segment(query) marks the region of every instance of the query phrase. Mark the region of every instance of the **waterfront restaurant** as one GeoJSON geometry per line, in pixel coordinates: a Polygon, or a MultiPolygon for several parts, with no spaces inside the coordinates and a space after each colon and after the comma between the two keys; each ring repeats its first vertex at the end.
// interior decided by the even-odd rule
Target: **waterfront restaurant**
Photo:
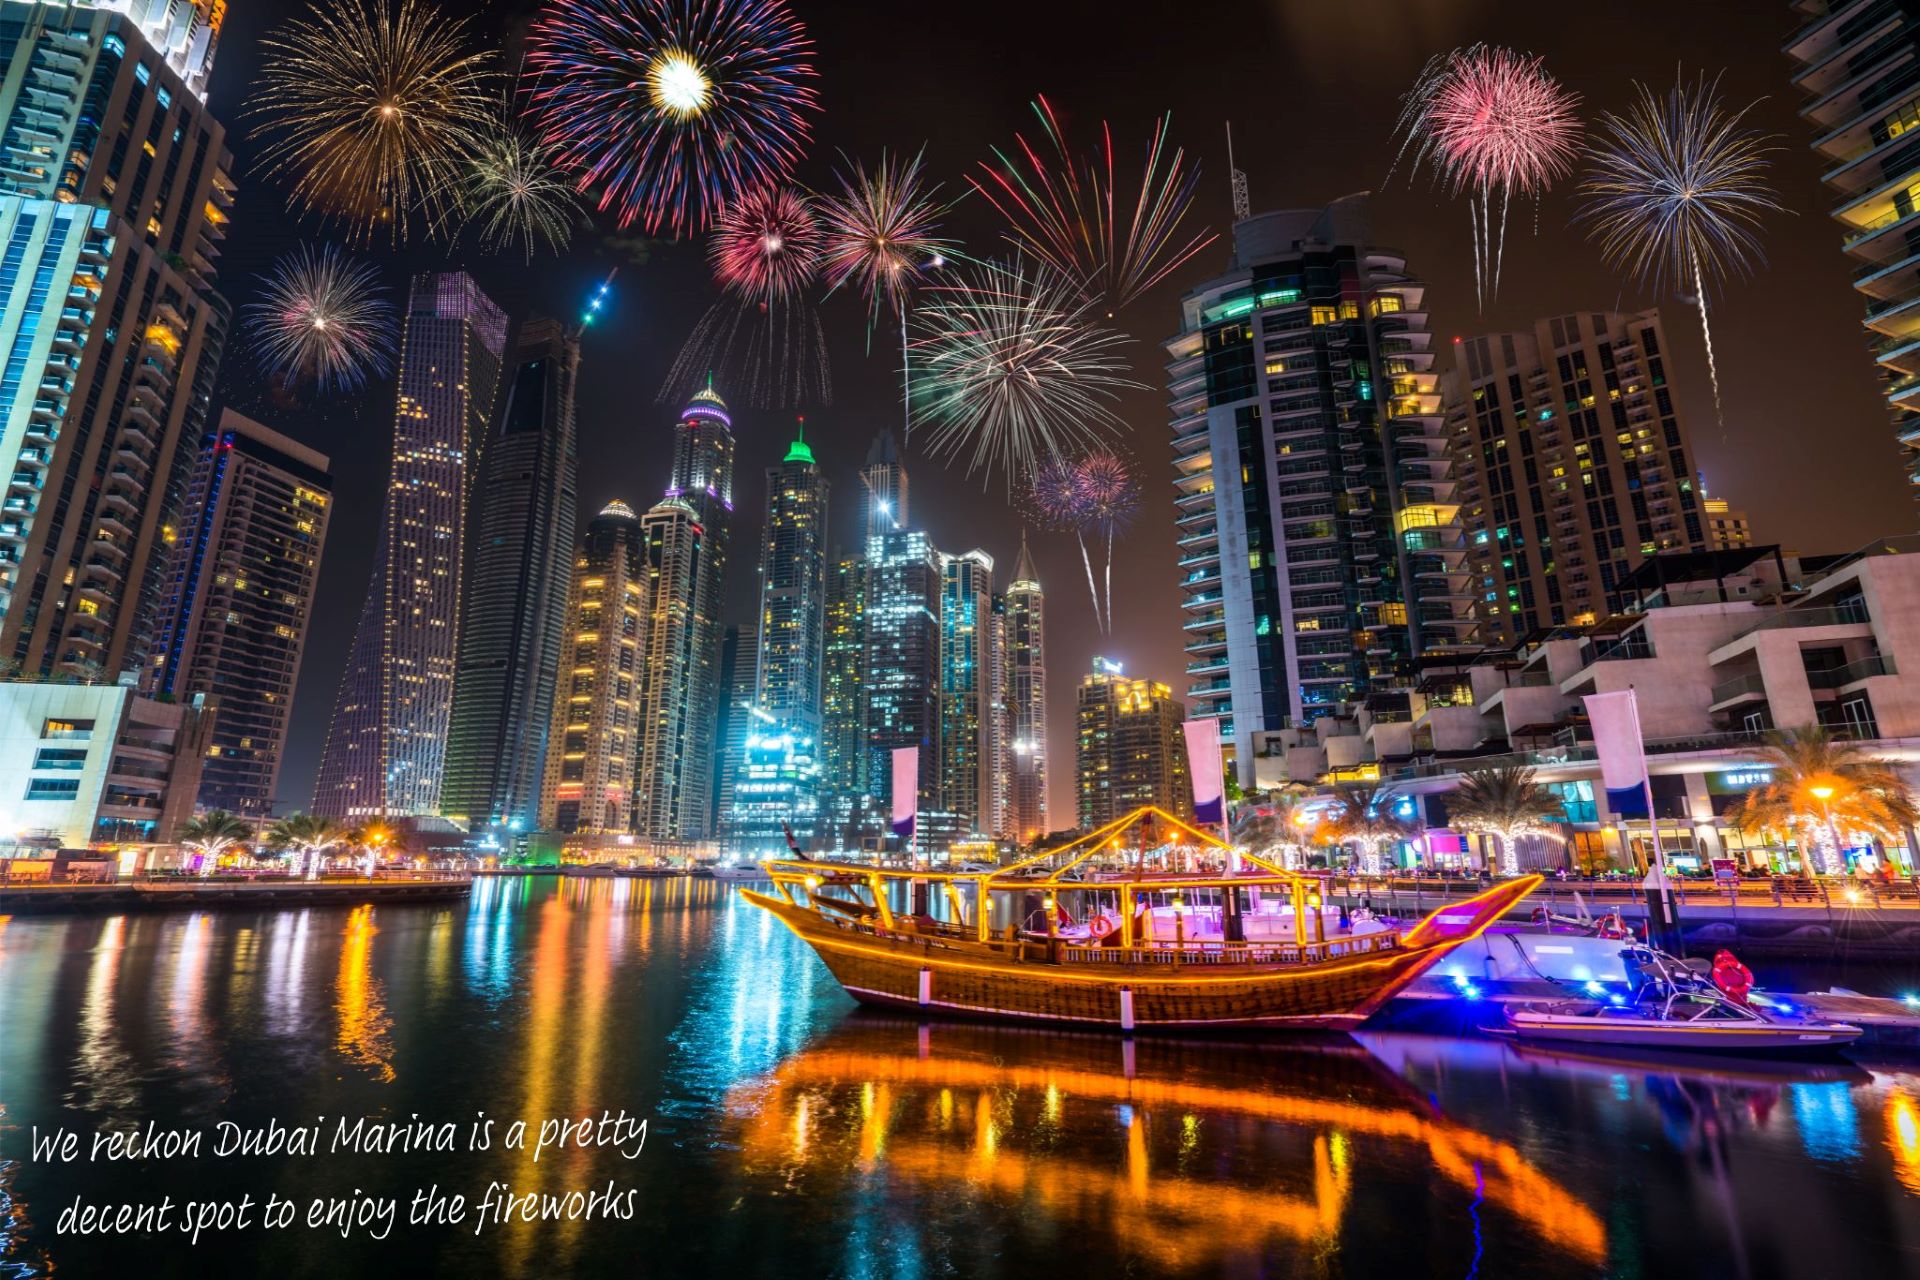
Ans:
{"type": "MultiPolygon", "coordinates": [[[[1645,866],[1655,832],[1674,867],[1704,870],[1720,857],[1754,869],[1799,870],[1799,851],[1741,835],[1723,817],[1739,796],[1770,779],[1758,750],[1768,730],[1818,724],[1853,740],[1867,756],[1895,764],[1920,791],[1920,539],[1907,535],[1840,557],[1796,557],[1771,547],[1653,556],[1614,587],[1609,617],[1534,633],[1510,649],[1428,659],[1415,688],[1381,694],[1307,729],[1281,730],[1256,743],[1256,778],[1260,788],[1374,779],[1418,800],[1429,835],[1401,850],[1404,863],[1458,869],[1481,865],[1475,841],[1446,831],[1446,798],[1464,771],[1523,764],[1563,797],[1568,844],[1536,841],[1524,861],[1574,869],[1645,866]],[[1588,694],[1627,690],[1636,692],[1652,780],[1652,815],[1645,803],[1609,808],[1581,699],[1588,694]]],[[[1884,857],[1898,875],[1914,874],[1916,838],[1911,830],[1900,843],[1849,850],[1849,864],[1873,870],[1884,857]]]]}

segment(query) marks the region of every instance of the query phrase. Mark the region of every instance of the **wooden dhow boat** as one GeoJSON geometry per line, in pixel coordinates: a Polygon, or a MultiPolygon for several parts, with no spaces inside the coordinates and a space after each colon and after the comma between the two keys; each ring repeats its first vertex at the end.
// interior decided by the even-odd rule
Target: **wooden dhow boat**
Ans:
{"type": "Polygon", "coordinates": [[[773,893],[741,891],[807,941],[850,995],[864,1003],[955,1015],[1140,1030],[1348,1028],[1358,1024],[1448,953],[1481,933],[1540,885],[1539,875],[1503,882],[1472,898],[1442,907],[1407,929],[1327,904],[1323,876],[1288,871],[1155,808],[1142,808],[1065,846],[989,871],[954,871],[794,859],[765,862],[773,893]]]}

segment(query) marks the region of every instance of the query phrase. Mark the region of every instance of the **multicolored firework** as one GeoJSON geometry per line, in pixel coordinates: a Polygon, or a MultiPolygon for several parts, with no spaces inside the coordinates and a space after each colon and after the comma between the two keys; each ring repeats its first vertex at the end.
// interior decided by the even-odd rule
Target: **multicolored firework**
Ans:
{"type": "Polygon", "coordinates": [[[910,347],[916,401],[933,432],[932,449],[948,456],[967,455],[968,474],[1002,468],[1009,487],[1044,460],[1095,446],[1105,433],[1122,425],[1110,404],[1121,389],[1141,386],[1126,377],[1127,365],[1119,350],[1129,339],[1092,321],[1092,306],[1072,282],[1044,268],[1036,269],[1018,262],[969,264],[952,283],[929,287],[913,317],[915,334],[910,347]]]}
{"type": "Polygon", "coordinates": [[[742,193],[783,181],[804,152],[816,103],[810,40],[783,0],[559,0],[536,21],[528,37],[527,64],[534,77],[531,98],[545,138],[565,168],[580,174],[581,189],[598,188],[600,209],[613,209],[622,228],[638,223],[647,231],[704,232],[742,193]]]}
{"type": "Polygon", "coordinates": [[[1182,241],[1180,227],[1190,210],[1199,175],[1197,166],[1188,168],[1181,148],[1167,149],[1171,115],[1161,118],[1151,138],[1139,188],[1130,201],[1120,197],[1111,127],[1102,122],[1101,141],[1092,158],[1077,156],[1069,146],[1053,106],[1042,96],[1032,104],[1042,124],[1048,156],[1017,134],[1015,154],[999,151],[968,182],[1010,222],[1009,241],[1072,284],[1085,301],[1102,305],[1111,316],[1217,238],[1205,229],[1182,241]]]}
{"type": "Polygon", "coordinates": [[[1570,170],[1577,154],[1581,126],[1575,114],[1579,99],[1544,70],[1543,60],[1500,47],[1478,44],[1431,59],[1404,100],[1396,130],[1402,137],[1401,154],[1413,150],[1415,175],[1422,163],[1431,163],[1437,179],[1455,194],[1467,193],[1473,229],[1477,284],[1481,309],[1498,294],[1508,208],[1514,195],[1537,199],[1570,170]]]}
{"type": "Polygon", "coordinates": [[[396,336],[395,313],[372,268],[352,261],[331,244],[316,251],[303,245],[277,263],[260,299],[241,308],[240,320],[264,368],[289,384],[310,377],[321,390],[352,391],[391,370],[396,336]]]}
{"type": "Polygon", "coordinates": [[[567,178],[556,168],[550,148],[534,134],[514,122],[506,122],[477,145],[461,196],[467,224],[476,228],[482,247],[495,252],[519,243],[529,263],[538,249],[556,253],[564,250],[584,216],[579,196],[567,178]]]}
{"type": "Polygon", "coordinates": [[[868,301],[871,317],[877,319],[883,308],[901,310],[926,271],[942,266],[958,242],[938,236],[938,223],[950,206],[938,199],[938,186],[927,187],[922,176],[922,156],[904,160],[883,154],[873,170],[854,162],[851,172],[838,172],[839,194],[820,197],[818,207],[825,237],[820,269],[830,292],[851,284],[868,301]]]}
{"type": "Polygon", "coordinates": [[[367,242],[383,227],[394,244],[404,240],[416,212],[437,228],[449,214],[474,151],[495,125],[491,56],[464,51],[467,23],[413,0],[389,9],[384,0],[345,0],[264,39],[265,59],[260,95],[246,112],[264,122],[268,138],[260,157],[269,170],[291,182],[290,204],[345,223],[355,241],[367,242]]]}
{"type": "Polygon", "coordinates": [[[709,245],[709,257],[717,280],[734,295],[764,304],[797,304],[818,276],[823,250],[822,230],[809,198],[791,187],[779,186],[751,191],[727,206],[719,218],[709,245]]]}
{"type": "Polygon", "coordinates": [[[1083,558],[1096,623],[1103,632],[1111,633],[1113,622],[1111,579],[1114,540],[1128,529],[1138,514],[1140,499],[1139,484],[1128,461],[1111,452],[1095,451],[1074,462],[1062,457],[1047,458],[1035,469],[1027,491],[1030,509],[1044,527],[1074,534],[1083,558]],[[1104,592],[1097,581],[1088,545],[1088,537],[1105,542],[1104,592]]]}
{"type": "Polygon", "coordinates": [[[1721,395],[1708,315],[1707,287],[1732,275],[1748,273],[1761,258],[1758,230],[1762,214],[1783,208],[1765,178],[1771,138],[1741,126],[1752,105],[1730,112],[1718,96],[1718,76],[1710,82],[1702,75],[1692,87],[1679,80],[1664,99],[1636,82],[1636,100],[1625,115],[1604,114],[1599,122],[1603,135],[1591,148],[1592,169],[1583,186],[1588,198],[1576,220],[1587,222],[1608,263],[1657,288],[1692,289],[1701,318],[1716,406],[1720,414],[1721,395]]]}

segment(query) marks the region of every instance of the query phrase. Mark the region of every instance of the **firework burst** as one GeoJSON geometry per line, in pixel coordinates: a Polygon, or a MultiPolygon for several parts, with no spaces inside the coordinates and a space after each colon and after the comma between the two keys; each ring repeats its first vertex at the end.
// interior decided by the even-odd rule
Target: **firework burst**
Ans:
{"type": "Polygon", "coordinates": [[[491,56],[464,52],[466,23],[412,0],[390,10],[383,0],[351,0],[323,8],[262,42],[266,52],[260,94],[247,113],[263,121],[268,137],[260,156],[265,167],[290,183],[290,204],[346,224],[353,239],[366,243],[383,227],[394,244],[406,239],[411,217],[422,214],[430,226],[439,227],[453,207],[467,163],[493,124],[491,56]]]}
{"type": "Polygon", "coordinates": [[[953,283],[930,287],[913,317],[916,335],[910,343],[916,401],[933,432],[932,449],[950,458],[965,454],[968,474],[1001,468],[1009,487],[1044,460],[1096,446],[1105,434],[1123,426],[1110,404],[1120,390],[1141,386],[1126,377],[1127,365],[1119,350],[1129,339],[1092,321],[1092,308],[1073,283],[1043,268],[1037,270],[1018,262],[973,264],[953,283]]]}
{"type": "Polygon", "coordinates": [[[583,215],[578,193],[554,164],[551,150],[538,137],[517,124],[508,122],[477,144],[460,198],[467,224],[476,229],[482,247],[493,253],[519,244],[530,263],[537,249],[558,253],[566,248],[583,215]]]}
{"type": "Polygon", "coordinates": [[[1102,631],[1111,634],[1113,622],[1111,579],[1114,542],[1137,518],[1140,500],[1139,484],[1128,462],[1112,452],[1095,451],[1074,462],[1060,456],[1043,460],[1035,469],[1027,489],[1028,506],[1043,527],[1074,534],[1083,558],[1096,624],[1102,631]],[[1091,537],[1096,544],[1105,541],[1104,591],[1096,577],[1088,542],[1091,537]]]}
{"type": "Polygon", "coordinates": [[[1043,96],[1033,103],[1045,139],[1039,148],[1017,134],[1014,152],[996,152],[968,182],[1009,221],[1008,241],[1071,283],[1084,300],[1104,306],[1111,316],[1217,238],[1207,229],[1181,240],[1181,227],[1191,209],[1199,168],[1187,166],[1182,149],[1168,147],[1171,116],[1161,118],[1153,131],[1139,188],[1130,200],[1121,195],[1110,126],[1102,122],[1100,143],[1090,159],[1073,153],[1052,106],[1043,96]]]}
{"type": "Polygon", "coordinates": [[[1765,177],[1772,139],[1741,125],[1753,105],[1730,112],[1718,96],[1718,81],[1700,77],[1692,87],[1679,80],[1664,98],[1637,83],[1635,104],[1623,115],[1604,114],[1600,121],[1602,134],[1591,150],[1592,168],[1583,186],[1588,198],[1577,219],[1588,223],[1606,261],[1658,289],[1692,290],[1701,319],[1718,416],[1721,394],[1708,314],[1708,286],[1751,271],[1761,257],[1758,230],[1762,214],[1783,208],[1765,177]]]}
{"type": "Polygon", "coordinates": [[[351,261],[330,244],[316,251],[302,245],[276,265],[261,299],[241,308],[241,321],[265,369],[288,384],[310,377],[321,390],[353,391],[390,370],[396,331],[393,308],[371,267],[351,261]]]}
{"type": "Polygon", "coordinates": [[[622,227],[638,224],[649,233],[703,231],[742,193],[783,181],[804,152],[816,103],[811,42],[783,0],[560,0],[536,22],[529,35],[527,62],[535,77],[531,98],[546,139],[565,168],[581,174],[581,188],[598,187],[600,208],[614,210],[622,227]]]}
{"type": "Polygon", "coordinates": [[[1456,194],[1467,193],[1473,232],[1479,302],[1482,308],[1496,296],[1503,258],[1507,211],[1514,195],[1538,200],[1557,180],[1570,172],[1578,152],[1580,125],[1575,113],[1579,99],[1544,70],[1543,60],[1503,48],[1478,44],[1431,59],[1405,99],[1397,125],[1403,155],[1412,150],[1415,175],[1423,162],[1431,165],[1439,182],[1456,194]]]}
{"type": "Polygon", "coordinates": [[[903,309],[926,270],[941,266],[958,244],[938,235],[938,223],[950,206],[938,199],[938,186],[929,188],[923,179],[921,155],[906,161],[883,154],[873,171],[858,163],[837,175],[840,192],[820,199],[819,209],[825,237],[820,269],[830,292],[851,285],[868,301],[871,318],[877,319],[883,309],[903,309]]]}
{"type": "Polygon", "coordinates": [[[793,188],[781,186],[754,190],[728,206],[719,217],[708,250],[716,279],[729,291],[742,298],[769,305],[798,303],[818,276],[822,253],[822,228],[808,197],[793,188]]]}

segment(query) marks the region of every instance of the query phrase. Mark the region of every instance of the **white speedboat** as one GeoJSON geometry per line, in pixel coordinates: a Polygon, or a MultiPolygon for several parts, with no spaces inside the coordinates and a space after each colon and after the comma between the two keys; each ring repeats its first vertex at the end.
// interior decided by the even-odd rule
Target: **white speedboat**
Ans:
{"type": "Polygon", "coordinates": [[[715,865],[708,869],[708,874],[715,880],[734,882],[748,882],[765,881],[769,878],[767,872],[757,863],[715,865]]]}
{"type": "Polygon", "coordinates": [[[1593,1046],[1658,1047],[1737,1053],[1809,1050],[1848,1044],[1862,1035],[1861,1027],[1801,1017],[1778,1001],[1766,1006],[1739,1003],[1726,997],[1697,973],[1665,954],[1642,946],[1623,949],[1633,991],[1599,1000],[1577,1000],[1507,1007],[1507,1032],[1527,1041],[1570,1042],[1593,1046]]]}

